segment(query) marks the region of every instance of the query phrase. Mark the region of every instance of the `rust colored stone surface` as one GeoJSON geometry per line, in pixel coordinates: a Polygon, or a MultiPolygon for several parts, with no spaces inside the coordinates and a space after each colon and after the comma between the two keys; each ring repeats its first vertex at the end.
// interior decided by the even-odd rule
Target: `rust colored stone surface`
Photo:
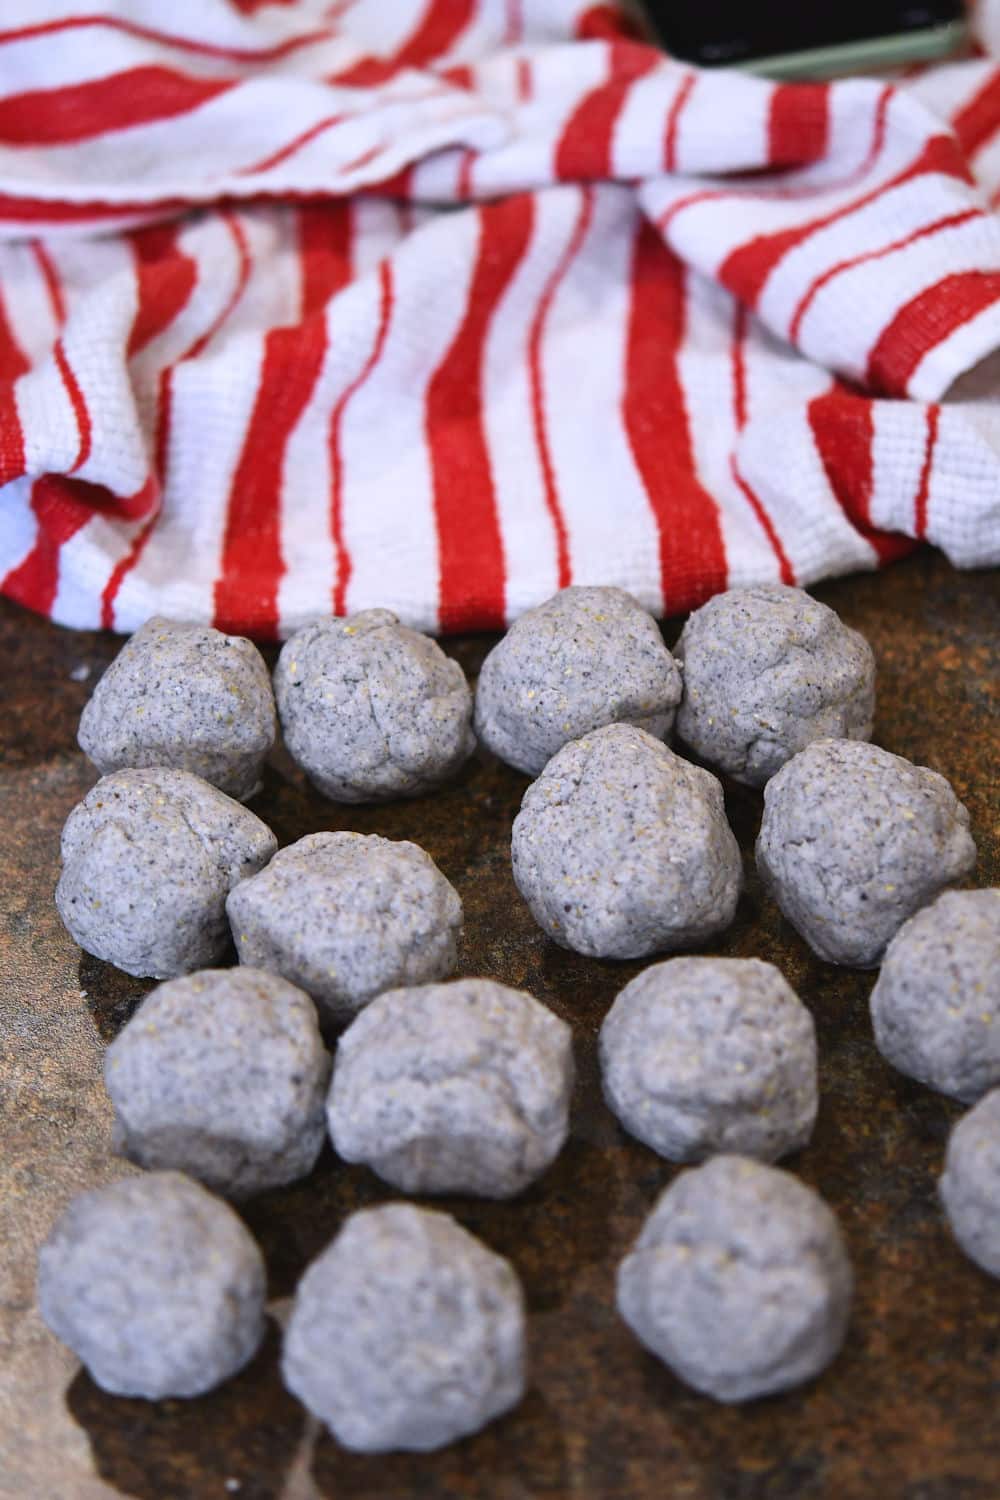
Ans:
{"type": "MultiPolygon", "coordinates": [[[[479,753],[453,784],[429,799],[364,810],[324,804],[279,752],[253,805],[285,844],[315,829],[351,828],[420,842],[459,889],[467,911],[462,968],[529,989],[573,1025],[579,1069],[571,1140],[553,1169],[518,1201],[437,1200],[519,1269],[529,1300],[532,1378],[524,1406],[480,1435],[434,1456],[350,1456],[307,1420],[277,1378],[277,1329],[249,1370],[200,1401],[150,1404],[104,1396],[42,1326],[34,1309],[34,1255],[52,1220],[75,1191],[133,1170],[110,1156],[110,1112],[100,1081],[101,1052],[148,987],[80,954],[62,930],[52,904],[61,822],[95,777],[74,744],[77,718],[96,675],[117,649],[112,637],[64,632],[4,602],[0,606],[2,693],[0,823],[0,1495],[35,1500],[90,1500],[118,1494],[149,1500],[466,1497],[470,1500],[645,1500],[993,1500],[1000,1492],[1000,1286],[963,1258],[948,1235],[934,1195],[946,1134],[961,1107],[890,1072],[873,1047],[866,1003],[874,975],[838,970],[816,959],[760,892],[749,857],[760,814],[760,794],[731,785],[726,796],[750,875],[734,929],[710,951],[776,961],[815,1015],[820,1045],[821,1110],[813,1143],[787,1164],[822,1192],[841,1218],[857,1274],[857,1301],[844,1354],[819,1382],[790,1395],[726,1410],[686,1390],[636,1345],[613,1311],[614,1269],[673,1168],[624,1134],[601,1102],[594,1044],[614,994],[642,965],[590,961],[555,948],[534,926],[511,881],[508,831],[528,780],[479,753]]],[[[821,586],[815,592],[870,638],[879,661],[878,743],[947,774],[970,809],[980,857],[973,884],[1000,884],[997,773],[999,577],[956,573],[941,559],[922,552],[886,573],[821,586]]],[[[279,1318],[299,1274],[353,1208],[395,1196],[366,1170],[339,1165],[328,1148],[310,1180],[252,1202],[242,1211],[267,1255],[274,1311],[279,1318]]],[[[476,638],[447,646],[473,675],[490,642],[476,638]]]]}

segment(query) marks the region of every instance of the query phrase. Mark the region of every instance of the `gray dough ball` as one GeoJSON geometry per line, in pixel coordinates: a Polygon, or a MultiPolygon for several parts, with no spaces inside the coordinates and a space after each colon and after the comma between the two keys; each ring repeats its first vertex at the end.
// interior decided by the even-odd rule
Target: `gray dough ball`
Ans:
{"type": "Polygon", "coordinates": [[[786,764],[764,788],[764,812],[756,849],[757,867],[765,885],[785,915],[820,957],[837,964],[868,968],[878,964],[886,946],[905,920],[946,886],[970,873],[977,854],[969,830],[969,815],[943,776],[870,744],[828,739],[815,741],[786,764]]]}
{"type": "Polygon", "coordinates": [[[245,1366],[259,1347],[265,1330],[266,1274],[260,1250],[234,1211],[192,1180],[172,1171],[131,1177],[76,1197],[55,1225],[39,1254],[38,1305],[48,1327],[82,1360],[96,1384],[112,1394],[153,1399],[196,1396],[210,1390],[245,1366]]]}
{"type": "Polygon", "coordinates": [[[69,933],[84,950],[139,977],[169,978],[212,965],[225,955],[230,939],[225,907],[226,895],[240,880],[259,871],[274,854],[278,843],[266,825],[243,806],[187,771],[154,768],[121,770],[101,779],[71,813],[62,831],[62,872],[55,894],[56,906],[69,933]]]}
{"type": "Polygon", "coordinates": [[[946,1094],[971,1104],[1000,1082],[1000,888],[971,891],[949,891],[905,922],[889,945],[870,1002],[877,1047],[888,1062],[898,1070],[946,1094]]]}
{"type": "Polygon", "coordinates": [[[813,1378],[836,1357],[845,1335],[853,1289],[852,1272],[835,1216],[817,1194],[787,1172],[739,1156],[717,1156],[698,1168],[683,1171],[662,1194],[618,1273],[618,1311],[642,1343],[688,1384],[719,1401],[737,1403],[791,1388],[813,1378]]]}
{"type": "Polygon", "coordinates": [[[240,1198],[294,1181],[310,1173],[325,1138],[325,1100],[331,1064],[321,1040],[314,1006],[307,995],[273,974],[244,969],[207,971],[170,981],[154,990],[104,1053],[104,1080],[115,1111],[115,1145],[127,1158],[148,1169],[172,1168],[186,1173],[225,1196],[240,1198]]]}
{"type": "Polygon", "coordinates": [[[512,852],[514,879],[540,927],[560,945],[593,957],[632,958],[691,946],[726,928],[733,919],[743,880],[739,848],[726,820],[721,785],[711,774],[681,759],[651,735],[631,725],[616,724],[595,731],[558,752],[526,792],[513,827],[512,852]]]}
{"type": "Polygon", "coordinates": [[[575,586],[566,588],[541,605],[522,614],[483,662],[476,693],[476,732],[483,743],[500,758],[520,770],[536,776],[562,746],[598,728],[618,721],[635,724],[662,740],[669,735],[682,690],[680,669],[663,641],[654,618],[626,591],[612,587],[575,586]]]}
{"type": "Polygon", "coordinates": [[[349,832],[323,832],[304,837],[275,856],[263,872],[233,889],[227,909],[241,963],[278,973],[313,996],[325,1024],[335,1024],[351,1017],[377,994],[396,986],[434,981],[453,972],[462,920],[461,898],[427,854],[414,843],[349,832]]]}
{"type": "Polygon", "coordinates": [[[100,679],[81,717],[78,740],[81,748],[103,775],[127,767],[165,766],[193,772],[235,798],[246,799],[259,787],[261,763],[273,744],[276,732],[275,706],[269,675],[262,657],[250,641],[202,625],[188,624],[156,617],[146,622],[126,643],[100,679]]]}
{"type": "Polygon", "coordinates": [[[518,1279],[509,1262],[489,1250],[445,1214],[398,1203],[353,1213],[329,1247],[309,1267],[298,1286],[284,1344],[282,1368],[286,1385],[347,1449],[371,1453],[396,1450],[431,1451],[476,1431],[515,1405],[523,1396],[525,1373],[523,1297],[518,1279]]]}
{"type": "Polygon", "coordinates": [[[944,1171],[939,1181],[939,1191],[952,1232],[963,1251],[984,1270],[1000,1278],[1000,1089],[995,1089],[983,1097],[958,1123],[952,1131],[947,1146],[944,1171]]]}
{"type": "Polygon", "coordinates": [[[323,795],[343,803],[377,802],[427,793],[455,773],[474,749],[471,692],[461,668],[431,638],[400,625],[394,613],[376,608],[350,617],[319,620],[293,635],[282,649],[273,681],[287,749],[323,795]]]}
{"type": "Polygon", "coordinates": [[[731,1152],[770,1162],[807,1144],[817,1113],[817,1059],[814,1020],[775,966],[761,960],[685,957],[653,965],[635,978],[618,995],[600,1030],[600,1056],[605,1100],[626,1129],[662,1155],[677,1162],[699,1161],[715,1153],[731,1152]]]}
{"type": "Polygon", "coordinates": [[[487,979],[461,979],[449,984],[391,991],[375,1000],[343,1035],[338,1046],[329,1103],[330,1132],[337,1153],[348,1162],[363,1162],[403,1192],[468,1193],[503,1199],[521,1191],[552,1163],[565,1141],[574,1075],[570,1027],[530,995],[487,979]]]}
{"type": "Polygon", "coordinates": [[[871,647],[859,633],[843,624],[835,612],[800,589],[778,585],[762,585],[720,593],[691,615],[674,650],[684,667],[684,697],[677,715],[677,734],[703,759],[739,781],[761,787],[793,755],[817,738],[870,739],[875,705],[875,663],[871,647]]]}

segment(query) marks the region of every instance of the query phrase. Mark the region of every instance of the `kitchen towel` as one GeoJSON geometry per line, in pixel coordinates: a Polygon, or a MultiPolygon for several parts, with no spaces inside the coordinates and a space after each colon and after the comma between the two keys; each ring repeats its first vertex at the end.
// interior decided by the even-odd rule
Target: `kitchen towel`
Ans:
{"type": "Polygon", "coordinates": [[[780,85],[739,73],[694,71],[640,42],[615,7],[559,0],[120,0],[89,11],[81,0],[6,0],[0,13],[0,589],[64,625],[131,630],[155,612],[273,639],[318,615],[384,605],[418,628],[444,632],[498,627],[569,582],[621,584],[659,615],[682,612],[727,586],[774,580],[801,583],[889,562],[926,537],[961,567],[1000,562],[1000,411],[987,361],[1000,339],[1000,69],[986,56],[882,79],[780,85]]]}

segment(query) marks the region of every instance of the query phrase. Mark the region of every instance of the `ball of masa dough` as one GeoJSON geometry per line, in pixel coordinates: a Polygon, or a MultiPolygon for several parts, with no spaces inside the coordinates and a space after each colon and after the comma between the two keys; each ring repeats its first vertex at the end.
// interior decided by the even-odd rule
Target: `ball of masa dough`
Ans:
{"type": "Polygon", "coordinates": [[[266,1284],[264,1263],[257,1245],[232,1209],[189,1178],[173,1171],[131,1177],[77,1196],[59,1219],[39,1253],[38,1304],[46,1324],[83,1362],[96,1383],[111,1394],[156,1399],[200,1396],[239,1371],[253,1357],[264,1335],[266,1284]]]}
{"type": "Polygon", "coordinates": [[[522,1399],[525,1375],[523,1295],[514,1269],[444,1214],[399,1203],[353,1213],[327,1250],[308,1268],[298,1287],[284,1345],[282,1367],[286,1385],[344,1446],[360,1452],[432,1451],[481,1428],[522,1399]]]}
{"type": "Polygon", "coordinates": [[[376,608],[350,617],[319,620],[293,635],[282,649],[273,680],[286,746],[323,796],[344,803],[376,802],[421,794],[436,787],[457,771],[474,749],[471,693],[462,670],[431,638],[400,625],[394,613],[376,608]]]}
{"type": "Polygon", "coordinates": [[[977,854],[969,830],[969,815],[943,776],[870,744],[830,739],[815,741],[791,759],[765,786],[763,819],[756,847],[757,866],[764,883],[784,913],[819,956],[833,963],[862,967],[874,966],[903,922],[944,887],[970,873],[977,854]]]}
{"type": "Polygon", "coordinates": [[[1000,1083],[1000,888],[971,891],[947,891],[904,923],[888,946],[870,1002],[876,1042],[881,1053],[896,1069],[942,1092],[971,1103],[1000,1083]]]}
{"type": "Polygon", "coordinates": [[[244,968],[205,971],[164,983],[152,992],[105,1052],[104,1080],[115,1111],[114,1144],[127,1158],[146,1168],[180,1170],[227,1197],[241,1198],[286,1184],[310,1173],[325,1138],[325,1100],[331,1063],[321,1040],[314,1006],[309,997],[276,975],[244,968]]]}
{"type": "Polygon", "coordinates": [[[447,984],[391,991],[372,1002],[339,1040],[329,1104],[330,1133],[338,1154],[347,1161],[366,1163],[384,1179],[405,1192],[470,1193],[503,1199],[520,1192],[552,1163],[566,1139],[573,1073],[570,1027],[530,995],[487,979],[463,979],[447,984]]]}
{"type": "Polygon", "coordinates": [[[54,899],[69,934],[86,951],[137,977],[169,978],[209,966],[225,955],[230,939],[224,901],[236,883],[260,870],[274,854],[278,843],[266,825],[246,808],[189,772],[164,768],[124,769],[101,779],[69,816],[62,832],[62,870],[54,899]]]}
{"type": "Polygon", "coordinates": [[[817,1113],[817,1060],[815,1030],[811,1015],[774,965],[761,960],[679,957],[647,968],[620,991],[599,1032],[604,1099],[626,1129],[661,1155],[678,1162],[697,1161],[716,1153],[735,1153],[770,1162],[807,1144],[817,1113]]]}
{"type": "Polygon", "coordinates": [[[483,662],[476,693],[476,731],[487,748],[516,768],[536,776],[562,746],[597,728],[616,722],[634,723],[661,740],[669,736],[682,689],[681,674],[651,615],[628,593],[616,587],[571,586],[520,616],[483,662]]]}
{"type": "Polygon", "coordinates": [[[821,1372],[839,1352],[845,1334],[853,1288],[852,1272],[835,1217],[816,1193],[785,1171],[740,1156],[721,1155],[694,1169],[683,1171],[662,1194],[618,1272],[618,1304],[621,1315],[642,1343],[689,1385],[723,1403],[741,1402],[799,1385],[821,1372]]]}
{"type": "Polygon", "coordinates": [[[227,907],[241,963],[279,973],[312,996],[326,1025],[348,1019],[384,989],[439,980],[454,970],[462,916],[460,897],[429,856],[416,844],[349,832],[324,832],[306,836],[277,854],[264,871],[234,888],[227,907]]]}
{"type": "Polygon", "coordinates": [[[859,633],[844,625],[835,612],[800,589],[778,585],[762,585],[721,592],[690,616],[674,651],[684,666],[684,696],[676,717],[679,737],[708,763],[748,785],[761,786],[793,755],[817,738],[870,739],[875,703],[875,660],[869,644],[859,633]]]}
{"type": "Polygon", "coordinates": [[[273,745],[276,732],[275,706],[269,674],[261,655],[250,641],[203,626],[152,617],[128,640],[98,682],[81,716],[78,739],[80,746],[103,775],[127,767],[165,766],[193,772],[236,799],[247,799],[259,786],[262,760],[273,745]]]}
{"type": "Polygon", "coordinates": [[[983,1097],[954,1127],[948,1140],[944,1171],[939,1181],[939,1192],[954,1237],[964,1252],[989,1274],[1000,1277],[1000,1089],[995,1089],[983,1097]]]}
{"type": "Polygon", "coordinates": [[[512,852],[514,879],[539,925],[560,945],[594,957],[632,958],[690,946],[726,928],[732,920],[743,881],[739,848],[726,820],[720,783],[709,773],[688,763],[646,732],[631,725],[614,724],[598,730],[560,749],[526,793],[513,827],[512,852]]]}

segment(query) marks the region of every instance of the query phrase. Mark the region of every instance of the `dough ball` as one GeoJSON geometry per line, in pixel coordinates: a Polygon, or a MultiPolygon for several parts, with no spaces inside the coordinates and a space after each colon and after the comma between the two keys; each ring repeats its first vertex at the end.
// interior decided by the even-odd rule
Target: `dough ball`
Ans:
{"type": "Polygon", "coordinates": [[[870,739],[875,703],[875,662],[869,643],[857,632],[843,624],[835,612],[800,589],[778,585],[762,585],[721,592],[690,616],[675,650],[684,667],[684,697],[677,716],[677,732],[687,745],[714,767],[749,785],[761,786],[793,755],[818,738],[870,739]]]}
{"type": "Polygon", "coordinates": [[[520,770],[536,776],[563,745],[614,721],[636,724],[662,741],[670,733],[682,689],[680,669],[663,641],[654,618],[626,591],[612,587],[572,586],[521,616],[484,660],[476,692],[476,730],[481,741],[500,758],[520,770]]]}
{"type": "Polygon", "coordinates": [[[852,1296],[853,1277],[837,1221],[818,1195],[787,1172],[743,1157],[722,1155],[680,1174],[659,1198],[633,1249],[618,1269],[618,1304],[621,1315],[642,1343],[689,1385],[721,1402],[736,1403],[784,1390],[813,1378],[831,1362],[843,1344],[852,1296]]]}
{"type": "Polygon", "coordinates": [[[995,1089],[983,1097],[955,1126],[948,1141],[944,1171],[939,1181],[939,1191],[952,1232],[963,1251],[984,1270],[1000,1278],[1000,1089],[995,1089]]]}
{"type": "Polygon", "coordinates": [[[870,744],[830,739],[815,741],[788,762],[765,787],[763,820],[756,847],[757,866],[764,883],[783,912],[819,956],[834,963],[866,968],[878,964],[886,946],[905,920],[946,886],[971,872],[977,854],[969,830],[969,815],[943,776],[870,744]]]}
{"type": "Polygon", "coordinates": [[[615,723],[560,749],[526,793],[513,828],[512,852],[514,879],[539,925],[560,945],[593,957],[634,958],[693,945],[725,929],[733,919],[742,884],[742,867],[738,846],[726,820],[721,786],[711,774],[688,763],[639,727],[615,723]]]}
{"type": "Polygon", "coordinates": [[[278,973],[313,996],[324,1023],[332,1025],[348,1019],[384,989],[442,979],[454,970],[463,909],[456,891],[425,852],[413,843],[348,832],[324,832],[306,836],[277,854],[264,871],[234,889],[227,907],[241,963],[278,973]]]}
{"type": "Polygon", "coordinates": [[[377,802],[427,793],[453,775],[474,749],[471,693],[461,668],[429,637],[400,625],[394,614],[376,608],[350,617],[319,620],[296,633],[283,647],[275,673],[275,692],[287,749],[324,796],[345,803],[377,802]]]}
{"type": "Polygon", "coordinates": [[[250,641],[203,626],[154,617],[148,621],[128,640],[101,678],[82,714],[78,737],[81,748],[103,774],[130,767],[169,767],[193,772],[234,798],[246,800],[259,786],[262,761],[274,743],[276,731],[275,707],[269,674],[260,653],[250,641]]]}
{"type": "Polygon", "coordinates": [[[169,978],[210,966],[226,954],[230,938],[224,903],[232,887],[267,864],[278,844],[267,826],[246,808],[189,772],[167,768],[124,769],[101,779],[71,813],[62,832],[62,873],[54,896],[60,915],[72,938],[88,952],[137,977],[169,978]]]}
{"type": "Polygon", "coordinates": [[[315,1009],[309,997],[274,974],[243,968],[205,971],[162,984],[148,996],[105,1053],[104,1080],[115,1110],[115,1145],[124,1155],[142,1167],[183,1171],[226,1197],[241,1198],[300,1179],[311,1171],[325,1138],[325,1100],[331,1064],[320,1037],[315,1009]]]}
{"type": "Polygon", "coordinates": [[[573,1071],[570,1027],[528,994],[485,979],[461,979],[452,983],[392,991],[374,1000],[340,1039],[329,1103],[330,1132],[338,1154],[349,1162],[363,1162],[403,1192],[468,1193],[503,1199],[521,1191],[550,1165],[566,1140],[573,1071]]]}
{"type": "Polygon", "coordinates": [[[444,1214],[398,1203],[353,1213],[327,1250],[309,1267],[299,1285],[284,1343],[283,1372],[287,1386],[346,1448],[369,1453],[401,1450],[432,1451],[479,1429],[520,1401],[524,1390],[524,1307],[520,1285],[512,1267],[444,1214]]]}
{"type": "Polygon", "coordinates": [[[629,1132],[667,1158],[679,1162],[697,1161],[716,1153],[735,1153],[770,1162],[807,1144],[817,1113],[817,1054],[813,1018],[775,966],[761,960],[681,957],[648,968],[622,989],[600,1029],[600,1053],[604,1094],[610,1108],[629,1132]]]}
{"type": "Polygon", "coordinates": [[[38,1304],[47,1326],[82,1360],[96,1384],[112,1394],[145,1398],[192,1397],[209,1391],[247,1365],[261,1342],[265,1327],[266,1275],[260,1250],[234,1211],[192,1180],[174,1171],[131,1177],[77,1196],[59,1219],[39,1253],[38,1304]]]}

